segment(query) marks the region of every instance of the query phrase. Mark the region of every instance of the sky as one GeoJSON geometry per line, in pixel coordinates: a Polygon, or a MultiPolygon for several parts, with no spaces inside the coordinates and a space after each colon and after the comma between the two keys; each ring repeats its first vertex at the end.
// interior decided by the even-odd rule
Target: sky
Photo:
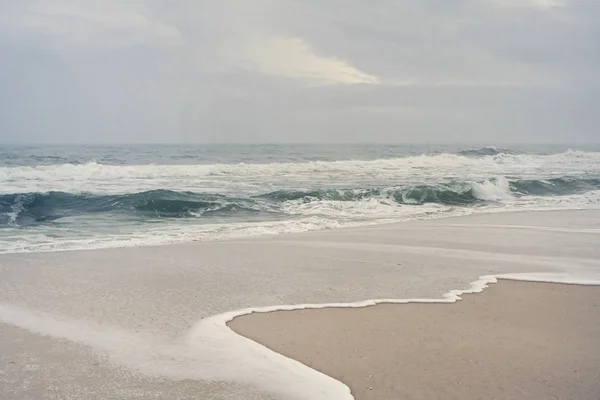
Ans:
{"type": "Polygon", "coordinates": [[[0,143],[216,143],[283,142],[465,142],[492,143],[515,142],[600,142],[600,1],[594,0],[79,0],[0,0],[0,143]]]}

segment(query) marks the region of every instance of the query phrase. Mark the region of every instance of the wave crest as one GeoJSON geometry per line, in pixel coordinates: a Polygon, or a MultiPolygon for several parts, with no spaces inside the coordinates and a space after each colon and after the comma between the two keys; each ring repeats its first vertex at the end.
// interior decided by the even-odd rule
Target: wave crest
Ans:
{"type": "Polygon", "coordinates": [[[493,156],[502,154],[513,155],[521,154],[522,153],[514,149],[506,148],[500,148],[493,146],[485,146],[487,147],[476,148],[459,151],[457,154],[468,157],[474,157],[493,156]]]}
{"type": "Polygon", "coordinates": [[[253,213],[266,210],[262,210],[252,201],[248,199],[237,199],[219,195],[172,191],[168,190],[154,190],[131,194],[115,195],[74,194],[62,192],[32,193],[21,193],[0,195],[0,224],[17,225],[27,225],[56,220],[60,218],[83,215],[107,213],[118,214],[123,216],[149,218],[153,217],[162,218],[173,218],[196,217],[206,214],[217,213],[240,212],[253,213]]]}
{"type": "Polygon", "coordinates": [[[0,195],[0,225],[28,225],[44,223],[67,217],[87,215],[112,214],[124,218],[136,218],[142,220],[157,218],[194,218],[216,216],[221,217],[264,214],[272,216],[298,213],[294,205],[325,202],[350,203],[361,203],[367,201],[376,201],[395,206],[433,204],[468,207],[501,202],[529,196],[558,196],[589,192],[600,188],[600,179],[589,179],[566,177],[543,180],[510,180],[503,177],[480,181],[454,181],[429,185],[405,185],[392,187],[356,188],[349,189],[331,188],[304,190],[279,190],[249,197],[234,197],[221,194],[197,193],[186,191],[154,190],[122,195],[75,194],[62,192],[30,193],[20,193],[0,195]]]}

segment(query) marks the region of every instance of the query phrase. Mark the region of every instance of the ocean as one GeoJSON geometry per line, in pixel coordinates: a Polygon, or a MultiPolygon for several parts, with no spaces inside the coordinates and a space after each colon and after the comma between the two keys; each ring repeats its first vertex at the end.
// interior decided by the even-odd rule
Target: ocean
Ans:
{"type": "Polygon", "coordinates": [[[600,146],[477,146],[332,144],[327,145],[133,145],[111,146],[0,146],[0,253],[32,252],[140,246],[298,232],[490,212],[533,210],[600,208],[600,146]]]}

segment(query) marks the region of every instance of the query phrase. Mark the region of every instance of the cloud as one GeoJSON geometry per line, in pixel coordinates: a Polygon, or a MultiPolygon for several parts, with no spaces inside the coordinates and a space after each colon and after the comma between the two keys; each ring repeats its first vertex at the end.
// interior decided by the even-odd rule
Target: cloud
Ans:
{"type": "Polygon", "coordinates": [[[252,41],[241,50],[241,55],[246,64],[255,65],[258,70],[263,73],[288,78],[308,80],[324,84],[376,84],[380,82],[379,78],[359,70],[345,62],[336,58],[317,55],[302,38],[268,37],[252,41]]]}
{"type": "Polygon", "coordinates": [[[67,0],[57,1],[27,1],[19,2],[7,7],[0,18],[1,26],[6,30],[10,30],[13,35],[30,38],[34,41],[45,41],[56,47],[81,46],[111,46],[126,47],[140,45],[180,45],[184,42],[181,34],[177,29],[145,14],[143,11],[125,3],[109,1],[98,2],[67,0]]]}
{"type": "Polygon", "coordinates": [[[495,137],[507,140],[596,138],[600,115],[591,111],[600,100],[600,81],[597,73],[600,63],[600,1],[482,0],[373,1],[355,0],[219,0],[101,0],[0,0],[0,141],[178,141],[272,141],[367,140],[374,141],[467,140],[475,135],[483,141],[495,137]]]}
{"type": "Polygon", "coordinates": [[[464,88],[492,88],[496,87],[503,88],[516,88],[535,87],[540,85],[534,82],[528,82],[493,80],[429,80],[407,79],[402,80],[386,80],[384,83],[389,86],[410,87],[435,88],[453,87],[464,88]]]}
{"type": "Polygon", "coordinates": [[[532,7],[542,9],[551,9],[557,7],[563,7],[568,6],[569,0],[492,0],[492,2],[499,6],[520,7],[532,7]]]}

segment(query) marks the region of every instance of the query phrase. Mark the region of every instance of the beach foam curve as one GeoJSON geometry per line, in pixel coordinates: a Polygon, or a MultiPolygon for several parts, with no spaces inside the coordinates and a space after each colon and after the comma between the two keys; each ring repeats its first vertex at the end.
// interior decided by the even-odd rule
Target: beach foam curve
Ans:
{"type": "Polygon", "coordinates": [[[352,400],[353,396],[345,384],[237,334],[228,327],[227,323],[235,318],[253,313],[330,308],[358,308],[384,304],[428,303],[453,303],[460,300],[462,295],[479,293],[500,279],[584,285],[600,285],[600,274],[556,273],[523,273],[513,274],[486,275],[471,283],[467,289],[449,291],[440,298],[377,299],[346,303],[303,304],[248,308],[217,315],[200,320],[179,340],[170,342],[157,337],[85,322],[59,319],[24,308],[0,303],[0,321],[43,335],[64,339],[89,346],[98,351],[108,354],[111,362],[134,370],[146,375],[167,377],[175,379],[195,379],[213,381],[230,381],[250,385],[285,399],[296,400],[352,400]]]}

